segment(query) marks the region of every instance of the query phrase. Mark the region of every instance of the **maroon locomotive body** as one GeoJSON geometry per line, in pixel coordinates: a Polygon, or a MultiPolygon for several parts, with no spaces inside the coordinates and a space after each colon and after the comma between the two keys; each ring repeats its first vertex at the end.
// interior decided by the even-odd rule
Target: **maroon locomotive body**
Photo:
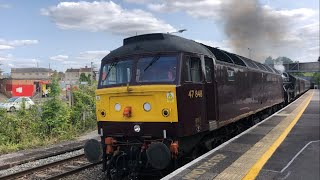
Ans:
{"type": "Polygon", "coordinates": [[[124,39],[124,45],[111,52],[102,60],[100,76],[97,94],[97,107],[98,131],[101,136],[101,143],[93,142],[88,142],[85,151],[89,160],[96,161],[101,157],[98,152],[102,153],[104,169],[112,177],[124,175],[134,176],[150,163],[153,169],[165,169],[173,162],[186,155],[198,151],[200,146],[211,149],[216,141],[217,131],[224,127],[240,120],[254,122],[265,114],[269,114],[285,102],[282,75],[273,68],[238,55],[170,34],[147,34],[124,39]],[[174,70],[162,77],[161,72],[154,79],[148,80],[153,75],[144,75],[157,69],[161,71],[174,70]],[[118,165],[115,159],[123,159],[122,164],[118,165]]]}

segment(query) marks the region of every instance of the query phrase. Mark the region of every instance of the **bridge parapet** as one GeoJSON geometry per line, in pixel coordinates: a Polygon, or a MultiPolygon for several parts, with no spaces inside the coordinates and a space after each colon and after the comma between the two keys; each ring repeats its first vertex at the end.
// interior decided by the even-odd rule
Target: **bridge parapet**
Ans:
{"type": "Polygon", "coordinates": [[[320,72],[320,62],[308,62],[306,63],[297,63],[283,64],[284,68],[285,66],[285,71],[288,72],[320,72]]]}

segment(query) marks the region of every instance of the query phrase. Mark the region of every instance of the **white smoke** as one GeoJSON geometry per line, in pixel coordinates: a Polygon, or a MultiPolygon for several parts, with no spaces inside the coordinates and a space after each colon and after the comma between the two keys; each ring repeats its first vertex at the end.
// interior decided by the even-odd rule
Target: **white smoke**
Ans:
{"type": "Polygon", "coordinates": [[[278,61],[280,62],[275,62],[274,67],[274,68],[282,73],[286,72],[285,71],[285,68],[282,61],[278,61]]]}

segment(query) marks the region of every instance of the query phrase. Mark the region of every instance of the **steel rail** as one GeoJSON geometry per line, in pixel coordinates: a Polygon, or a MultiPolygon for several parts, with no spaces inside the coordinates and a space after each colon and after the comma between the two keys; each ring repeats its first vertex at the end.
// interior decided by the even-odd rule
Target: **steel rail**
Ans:
{"type": "Polygon", "coordinates": [[[3,176],[0,177],[0,180],[9,179],[14,179],[20,177],[24,175],[31,174],[34,172],[49,168],[50,167],[56,166],[60,164],[66,163],[66,162],[81,158],[86,156],[83,154],[79,154],[81,155],[78,155],[64,159],[56,161],[39,166],[31,168],[14,173],[3,176]]]}
{"type": "Polygon", "coordinates": [[[69,176],[84,170],[102,163],[102,161],[95,163],[91,163],[80,167],[69,171],[64,172],[54,176],[52,176],[48,178],[45,179],[48,180],[53,180],[58,179],[69,176]]]}

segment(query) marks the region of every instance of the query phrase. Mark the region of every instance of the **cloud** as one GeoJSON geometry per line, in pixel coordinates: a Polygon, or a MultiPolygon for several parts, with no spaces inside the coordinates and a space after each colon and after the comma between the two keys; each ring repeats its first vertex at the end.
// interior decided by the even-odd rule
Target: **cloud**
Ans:
{"type": "Polygon", "coordinates": [[[11,8],[11,5],[7,4],[0,4],[0,9],[3,8],[3,9],[7,9],[11,8]]]}
{"type": "Polygon", "coordinates": [[[0,54],[0,62],[3,61],[7,61],[11,60],[13,56],[11,55],[13,54],[5,54],[7,55],[0,54]]]}
{"type": "Polygon", "coordinates": [[[11,70],[11,68],[19,68],[32,67],[36,67],[42,62],[38,59],[34,58],[27,58],[15,57],[11,54],[7,54],[7,55],[0,54],[0,64],[1,64],[0,68],[5,72],[10,72],[11,70]]]}
{"type": "Polygon", "coordinates": [[[53,56],[48,59],[50,59],[56,61],[64,61],[70,57],[66,55],[56,55],[58,56],[53,56]]]}
{"type": "Polygon", "coordinates": [[[123,0],[128,3],[142,4],[148,3],[153,0],[123,0]]]}
{"type": "Polygon", "coordinates": [[[95,32],[100,31],[106,32],[110,32],[114,34],[127,35],[132,35],[145,33],[158,32],[168,32],[175,31],[175,28],[168,24],[163,21],[156,18],[150,13],[139,9],[135,9],[131,10],[124,9],[119,5],[111,1],[109,2],[87,2],[82,1],[78,2],[62,2],[55,6],[44,9],[41,10],[42,15],[48,16],[59,28],[64,29],[82,30],[95,32]]]}
{"type": "Polygon", "coordinates": [[[17,40],[7,41],[9,40],[0,39],[0,50],[4,50],[13,49],[16,47],[21,46],[32,45],[37,44],[40,42],[37,40],[17,40]]]}
{"type": "Polygon", "coordinates": [[[198,1],[190,0],[177,0],[173,1],[169,0],[163,0],[157,3],[152,3],[148,5],[149,9],[156,12],[160,12],[164,13],[181,11],[185,12],[189,15],[196,18],[217,18],[219,15],[218,11],[220,10],[222,1],[218,0],[212,1],[214,0],[196,0],[198,1]]]}
{"type": "Polygon", "coordinates": [[[227,51],[231,51],[231,47],[230,49],[231,46],[230,43],[226,40],[220,41],[222,42],[207,40],[195,40],[195,41],[209,46],[214,47],[227,51]]]}
{"type": "MultiPolygon", "coordinates": [[[[159,13],[178,12],[183,12],[192,17],[201,20],[205,19],[216,22],[216,24],[221,26],[226,36],[232,51],[245,56],[249,54],[247,48],[252,48],[252,55],[255,60],[263,61],[268,56],[287,56],[293,59],[299,59],[306,62],[312,55],[308,54],[307,49],[315,46],[319,44],[319,9],[306,8],[286,9],[277,9],[266,5],[262,5],[256,0],[247,0],[243,1],[231,0],[224,1],[220,0],[215,1],[209,0],[177,0],[173,1],[169,0],[159,0],[146,6],[151,10],[159,13]],[[301,59],[300,57],[308,57],[308,58],[301,59]]],[[[315,53],[312,58],[315,59],[320,53],[315,53]]]]}
{"type": "Polygon", "coordinates": [[[14,47],[7,45],[1,45],[0,43],[0,50],[4,50],[13,49],[14,47]]]}
{"type": "Polygon", "coordinates": [[[108,55],[110,51],[84,51],[86,52],[81,52],[79,56],[76,58],[78,59],[90,61],[94,61],[96,62],[101,61],[101,59],[107,55],[107,53],[108,55]]]}
{"type": "Polygon", "coordinates": [[[8,41],[8,44],[12,46],[21,46],[30,45],[37,44],[40,42],[37,40],[14,40],[12,41],[8,41]]]}

